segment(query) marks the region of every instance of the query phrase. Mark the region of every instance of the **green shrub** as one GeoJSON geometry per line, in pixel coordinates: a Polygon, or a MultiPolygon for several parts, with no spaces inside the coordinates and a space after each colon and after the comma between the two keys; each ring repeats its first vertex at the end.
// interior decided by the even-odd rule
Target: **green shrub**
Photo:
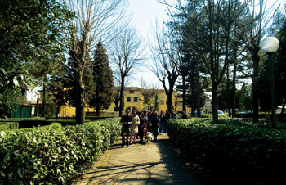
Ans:
{"type": "Polygon", "coordinates": [[[1,122],[0,125],[0,131],[8,130],[13,129],[18,129],[19,127],[19,123],[17,122],[1,122]]]}
{"type": "Polygon", "coordinates": [[[2,160],[0,162],[0,182],[4,184],[10,183],[27,184],[71,184],[74,179],[82,175],[84,172],[85,167],[89,165],[101,155],[103,150],[107,150],[109,145],[112,145],[115,139],[110,136],[117,137],[120,129],[119,119],[116,118],[87,123],[82,125],[68,125],[63,127],[58,123],[54,123],[50,125],[41,127],[25,129],[20,129],[13,131],[5,132],[1,132],[0,143],[0,156],[2,160]]]}
{"type": "MultiPolygon", "coordinates": [[[[231,184],[235,181],[242,183],[243,179],[248,180],[248,183],[255,184],[275,182],[277,184],[282,183],[286,173],[285,170],[281,170],[286,164],[285,156],[286,146],[286,131],[282,129],[267,128],[267,123],[262,124],[262,123],[255,124],[249,123],[244,123],[237,120],[230,120],[226,121],[220,120],[220,124],[211,124],[211,121],[200,119],[194,120],[173,120],[168,123],[168,134],[171,142],[186,153],[191,159],[194,159],[206,169],[212,173],[212,176],[231,184]]],[[[285,125],[281,123],[280,125],[285,125]]]]}

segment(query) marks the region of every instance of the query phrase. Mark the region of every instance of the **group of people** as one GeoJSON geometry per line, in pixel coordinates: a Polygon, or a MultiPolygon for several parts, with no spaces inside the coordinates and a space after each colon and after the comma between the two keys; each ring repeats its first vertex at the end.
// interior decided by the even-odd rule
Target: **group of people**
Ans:
{"type": "Polygon", "coordinates": [[[165,114],[164,111],[160,111],[160,115],[158,115],[156,111],[151,108],[149,109],[151,110],[141,112],[133,111],[131,115],[129,115],[130,111],[126,108],[126,114],[122,116],[121,121],[121,123],[123,123],[122,131],[121,136],[122,134],[122,147],[124,147],[125,143],[128,147],[131,144],[135,144],[137,138],[140,138],[140,143],[143,143],[144,136],[146,139],[146,133],[148,132],[153,133],[155,143],[157,140],[157,136],[167,132],[167,123],[168,119],[175,119],[178,117],[177,116],[173,110],[170,114],[167,109],[165,114]]]}

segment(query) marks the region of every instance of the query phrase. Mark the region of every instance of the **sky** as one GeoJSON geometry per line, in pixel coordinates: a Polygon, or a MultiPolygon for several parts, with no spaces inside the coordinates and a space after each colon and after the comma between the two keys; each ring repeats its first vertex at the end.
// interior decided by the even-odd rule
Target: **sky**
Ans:
{"type": "MultiPolygon", "coordinates": [[[[163,25],[163,21],[165,21],[168,19],[167,12],[167,6],[157,2],[157,0],[129,0],[129,4],[128,11],[133,14],[132,16],[131,25],[135,27],[139,34],[144,39],[144,43],[146,47],[147,56],[149,52],[148,43],[150,38],[152,38],[153,34],[151,27],[155,25],[156,18],[160,27],[163,25]]],[[[129,87],[141,87],[141,79],[147,83],[150,88],[155,87],[162,89],[162,83],[158,79],[152,72],[147,69],[143,70],[138,75],[134,75],[133,78],[129,84],[126,85],[129,87]]],[[[173,4],[177,2],[177,0],[167,0],[167,2],[173,4]]],[[[146,62],[151,62],[147,60],[146,62]]]]}

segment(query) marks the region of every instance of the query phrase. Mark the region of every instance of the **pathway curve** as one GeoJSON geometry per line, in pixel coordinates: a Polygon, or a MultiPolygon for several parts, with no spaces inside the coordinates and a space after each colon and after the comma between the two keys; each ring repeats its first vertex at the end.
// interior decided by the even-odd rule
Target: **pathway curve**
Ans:
{"type": "Polygon", "coordinates": [[[114,184],[116,185],[121,184],[136,185],[140,184],[144,185],[172,184],[181,185],[185,184],[198,185],[202,185],[206,184],[199,176],[186,166],[182,160],[178,156],[176,151],[169,142],[167,134],[158,135],[158,142],[153,142],[149,144],[134,144],[127,147],[121,147],[121,138],[115,143],[114,147],[105,152],[93,165],[92,168],[75,184],[78,185],[105,184],[114,184]]]}

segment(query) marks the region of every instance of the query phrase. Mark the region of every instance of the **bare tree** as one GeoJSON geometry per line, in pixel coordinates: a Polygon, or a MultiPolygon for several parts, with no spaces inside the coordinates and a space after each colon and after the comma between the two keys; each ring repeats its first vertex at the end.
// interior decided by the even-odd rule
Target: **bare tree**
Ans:
{"type": "Polygon", "coordinates": [[[70,26],[74,27],[74,32],[68,34],[71,40],[71,44],[69,52],[70,57],[73,63],[73,68],[75,75],[75,82],[76,116],[76,124],[83,124],[85,117],[84,113],[84,109],[86,102],[84,96],[85,92],[85,88],[83,82],[83,77],[85,69],[91,65],[90,58],[91,58],[90,54],[95,48],[96,43],[100,40],[104,41],[108,43],[107,39],[109,35],[109,40],[114,34],[110,34],[110,31],[113,31],[114,26],[123,18],[125,10],[125,5],[126,0],[108,0],[110,1],[102,0],[68,0],[69,8],[76,13],[77,19],[70,22],[70,26]]]}
{"type": "Polygon", "coordinates": [[[172,100],[173,90],[177,79],[180,73],[180,69],[182,56],[181,57],[180,52],[178,44],[175,37],[172,37],[171,32],[165,32],[163,28],[162,32],[160,32],[158,28],[158,26],[156,26],[155,34],[155,38],[156,46],[151,46],[150,49],[152,53],[152,59],[153,63],[151,64],[150,64],[149,68],[157,77],[162,84],[167,96],[167,108],[169,112],[171,112],[173,108],[172,107],[172,100]]]}
{"type": "Polygon", "coordinates": [[[132,27],[126,27],[114,40],[112,43],[112,46],[110,46],[110,52],[112,63],[113,66],[115,70],[116,78],[118,81],[121,87],[120,92],[120,98],[119,115],[122,115],[123,107],[123,93],[127,78],[136,73],[137,72],[136,67],[140,67],[140,65],[143,61],[143,57],[142,53],[144,52],[143,41],[140,36],[138,36],[136,29],[132,27]]]}

